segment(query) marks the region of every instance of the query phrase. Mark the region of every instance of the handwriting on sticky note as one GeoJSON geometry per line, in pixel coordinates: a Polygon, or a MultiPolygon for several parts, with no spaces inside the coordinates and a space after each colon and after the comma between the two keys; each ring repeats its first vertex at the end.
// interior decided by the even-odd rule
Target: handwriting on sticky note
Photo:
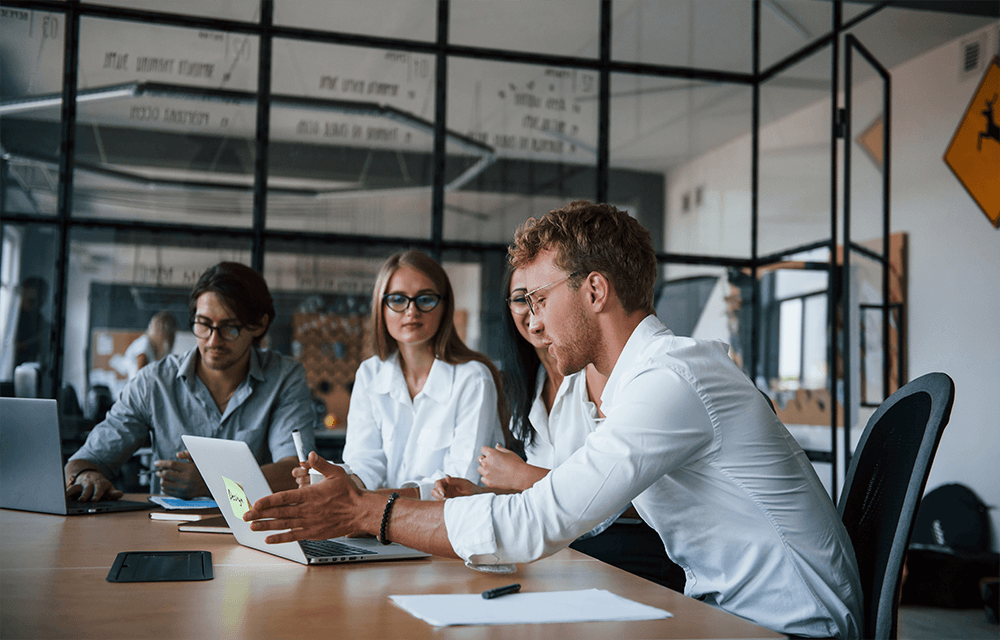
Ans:
{"type": "Polygon", "coordinates": [[[250,510],[250,503],[241,485],[234,481],[223,476],[222,478],[224,482],[230,505],[236,517],[242,519],[243,515],[250,510]]]}

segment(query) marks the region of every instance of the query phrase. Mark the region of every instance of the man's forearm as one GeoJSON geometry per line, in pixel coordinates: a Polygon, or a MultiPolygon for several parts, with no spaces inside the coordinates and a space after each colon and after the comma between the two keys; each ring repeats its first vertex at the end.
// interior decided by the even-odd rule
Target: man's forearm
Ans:
{"type": "MultiPolygon", "coordinates": [[[[390,541],[440,556],[459,559],[448,538],[444,520],[444,501],[424,501],[412,499],[399,498],[394,503],[387,522],[386,537],[390,541]]],[[[382,493],[364,494],[365,532],[376,536],[380,535],[382,519],[388,499],[382,493]]]]}
{"type": "Polygon", "coordinates": [[[65,480],[66,484],[71,484],[71,480],[80,473],[87,471],[94,471],[102,476],[104,475],[96,465],[95,463],[85,459],[75,459],[69,461],[64,468],[65,480]]]}

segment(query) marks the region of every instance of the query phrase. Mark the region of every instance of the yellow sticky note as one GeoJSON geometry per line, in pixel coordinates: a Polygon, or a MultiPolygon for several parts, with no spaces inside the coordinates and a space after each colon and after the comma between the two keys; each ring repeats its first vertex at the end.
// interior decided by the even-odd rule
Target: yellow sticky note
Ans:
{"type": "Polygon", "coordinates": [[[250,510],[250,503],[241,485],[234,481],[223,476],[222,478],[224,482],[231,507],[236,517],[242,519],[243,515],[250,510]]]}

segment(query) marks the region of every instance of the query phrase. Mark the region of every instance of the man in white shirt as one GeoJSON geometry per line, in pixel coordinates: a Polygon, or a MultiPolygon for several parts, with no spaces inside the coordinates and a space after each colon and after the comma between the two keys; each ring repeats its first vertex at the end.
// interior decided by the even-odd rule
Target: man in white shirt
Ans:
{"type": "Polygon", "coordinates": [[[339,470],[312,455],[309,462],[328,478],[305,494],[276,494],[260,499],[246,517],[256,530],[293,529],[267,538],[269,542],[323,538],[360,530],[441,555],[461,558],[476,568],[532,561],[556,552],[631,501],[645,521],[658,532],[670,557],[686,571],[685,593],[781,633],[818,637],[857,638],[861,632],[862,593],[853,547],[834,506],[804,454],[745,375],[731,362],[725,345],[673,336],[651,313],[657,265],[648,232],[626,214],[607,205],[578,202],[521,226],[511,249],[511,265],[525,271],[532,330],[541,334],[564,376],[592,364],[609,379],[601,398],[606,419],[570,458],[521,494],[482,494],[434,503],[405,500],[387,503],[384,497],[358,491],[339,470]]]}

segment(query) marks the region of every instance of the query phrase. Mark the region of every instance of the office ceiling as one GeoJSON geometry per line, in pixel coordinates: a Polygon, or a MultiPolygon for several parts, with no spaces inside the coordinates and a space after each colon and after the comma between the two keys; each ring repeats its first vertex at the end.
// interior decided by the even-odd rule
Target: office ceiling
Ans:
{"type": "MultiPolygon", "coordinates": [[[[145,189],[151,181],[207,184],[246,191],[252,185],[256,40],[215,33],[85,18],[81,29],[79,122],[87,130],[81,139],[77,165],[94,170],[95,194],[105,179],[121,193],[129,180],[145,189]]],[[[272,188],[318,193],[429,187],[434,87],[432,56],[307,42],[275,41],[272,89],[272,188]]],[[[751,75],[750,3],[731,0],[616,0],[613,4],[612,56],[615,60],[715,71],[717,76],[701,79],[614,74],[611,80],[611,166],[662,174],[751,131],[751,89],[738,78],[751,75]]],[[[597,87],[591,74],[570,68],[456,58],[449,60],[448,132],[449,183],[456,191],[500,160],[594,166],[597,146],[597,87]]],[[[46,38],[41,13],[22,20],[10,13],[0,20],[0,122],[4,152],[36,160],[57,157],[59,104],[23,100],[59,94],[62,78],[58,40],[46,38]]],[[[451,37],[455,44],[596,59],[598,0],[553,0],[533,3],[451,0],[451,37]]],[[[1000,2],[899,2],[878,11],[849,30],[886,69],[954,40],[972,34],[986,60],[998,51],[1000,2]]],[[[276,23],[429,41],[435,37],[433,2],[374,0],[336,3],[295,1],[276,3],[276,23]]],[[[762,0],[761,69],[766,72],[829,33],[831,5],[827,0],[762,0]]],[[[829,97],[831,65],[829,46],[777,73],[762,85],[761,120],[763,125],[829,97]]],[[[191,4],[143,0],[105,0],[139,9],[189,11],[253,21],[247,3],[228,0],[191,4]]],[[[849,22],[873,9],[874,2],[845,2],[844,21],[849,22]]],[[[19,174],[21,180],[40,189],[52,176],[40,176],[36,168],[19,174]]],[[[855,82],[875,75],[860,64],[855,82]]]]}

